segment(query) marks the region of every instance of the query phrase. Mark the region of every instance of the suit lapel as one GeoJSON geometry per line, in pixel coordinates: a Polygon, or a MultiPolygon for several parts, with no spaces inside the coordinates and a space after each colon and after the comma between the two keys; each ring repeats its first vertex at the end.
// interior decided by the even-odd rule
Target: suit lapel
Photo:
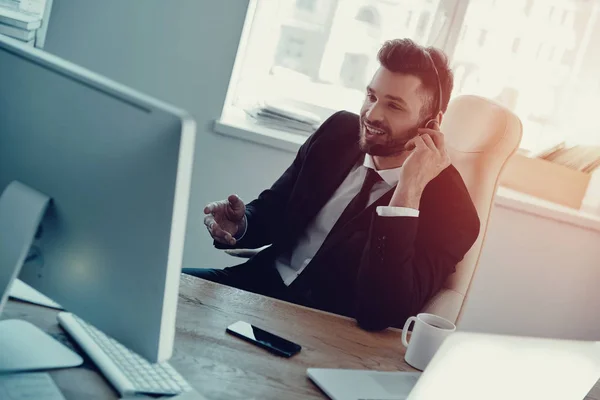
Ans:
{"type": "Polygon", "coordinates": [[[359,160],[363,156],[355,140],[348,144],[340,143],[340,139],[329,143],[325,143],[312,151],[309,155],[304,169],[298,179],[288,205],[287,215],[289,216],[288,225],[292,231],[297,233],[302,232],[329,200],[359,160]]]}
{"type": "Polygon", "coordinates": [[[321,259],[327,255],[329,251],[346,238],[353,232],[362,225],[366,225],[367,229],[371,221],[372,216],[378,206],[387,206],[392,198],[395,188],[392,188],[367,208],[353,218],[344,226],[334,232],[330,232],[322,246],[319,249],[309,264],[299,277],[289,286],[291,290],[300,292],[304,291],[314,275],[321,268],[314,268],[315,265],[319,265],[321,259]]]}

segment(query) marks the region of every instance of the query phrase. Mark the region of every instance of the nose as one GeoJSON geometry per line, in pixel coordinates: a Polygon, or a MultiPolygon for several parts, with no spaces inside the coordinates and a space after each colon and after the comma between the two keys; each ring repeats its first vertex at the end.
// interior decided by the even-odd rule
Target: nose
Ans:
{"type": "Polygon", "coordinates": [[[368,107],[365,113],[365,116],[368,122],[373,123],[381,122],[383,119],[383,115],[380,105],[379,107],[379,102],[375,102],[368,107]]]}

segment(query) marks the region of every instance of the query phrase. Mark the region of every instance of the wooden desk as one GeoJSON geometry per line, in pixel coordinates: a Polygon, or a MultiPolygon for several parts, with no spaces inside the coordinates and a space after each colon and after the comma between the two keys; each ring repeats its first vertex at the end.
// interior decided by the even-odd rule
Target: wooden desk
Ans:
{"type": "MultiPolygon", "coordinates": [[[[371,334],[358,328],[354,320],[313,310],[182,275],[177,320],[175,350],[171,363],[194,387],[208,399],[322,399],[326,397],[306,377],[306,368],[310,367],[391,370],[413,370],[403,360],[404,351],[400,338],[401,331],[392,329],[371,334]],[[288,338],[302,345],[302,351],[291,359],[281,358],[225,333],[225,327],[239,320],[243,320],[288,338]]],[[[118,399],[117,394],[101,375],[88,369],[77,368],[52,372],[53,377],[67,399],[118,399]]],[[[11,300],[3,313],[3,318],[18,318],[27,320],[52,333],[61,331],[56,322],[56,311],[11,300]]],[[[586,400],[600,400],[600,384],[597,384],[586,400]]]]}

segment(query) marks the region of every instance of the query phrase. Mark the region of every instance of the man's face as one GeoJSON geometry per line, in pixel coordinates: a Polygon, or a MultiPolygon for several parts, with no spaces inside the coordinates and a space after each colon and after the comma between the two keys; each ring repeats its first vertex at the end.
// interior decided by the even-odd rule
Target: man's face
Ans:
{"type": "Polygon", "coordinates": [[[421,88],[421,80],[417,76],[392,72],[381,66],[375,74],[367,89],[366,97],[360,113],[360,139],[359,144],[362,151],[371,155],[384,157],[397,155],[404,151],[406,143],[417,135],[417,130],[422,123],[421,108],[425,106],[421,88]]]}

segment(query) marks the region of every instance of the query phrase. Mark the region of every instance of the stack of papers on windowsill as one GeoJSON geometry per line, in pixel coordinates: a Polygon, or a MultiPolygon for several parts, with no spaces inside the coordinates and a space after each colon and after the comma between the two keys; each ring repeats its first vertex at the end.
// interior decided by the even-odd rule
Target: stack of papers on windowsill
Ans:
{"type": "Polygon", "coordinates": [[[276,104],[266,103],[262,105],[251,109],[244,110],[256,123],[270,128],[284,130],[309,136],[319,127],[321,120],[317,115],[298,108],[276,104]]]}

